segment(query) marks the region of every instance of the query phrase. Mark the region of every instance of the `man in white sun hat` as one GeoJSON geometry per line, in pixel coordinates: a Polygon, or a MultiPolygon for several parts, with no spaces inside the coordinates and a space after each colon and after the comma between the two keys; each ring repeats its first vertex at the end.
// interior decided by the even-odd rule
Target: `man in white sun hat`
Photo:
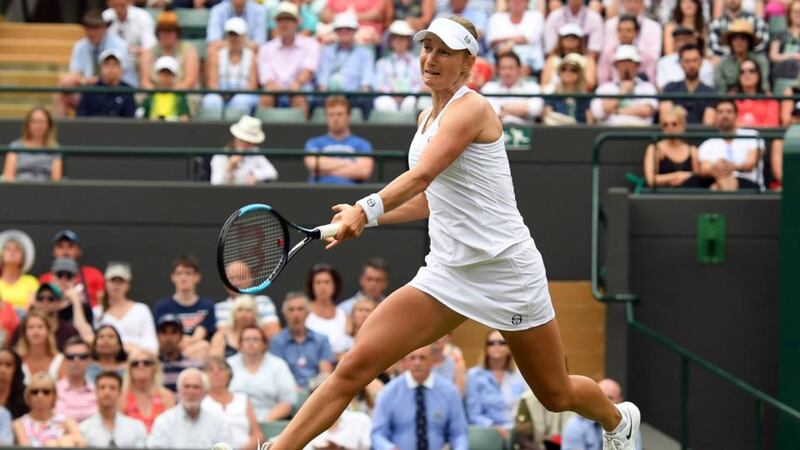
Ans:
{"type": "MultiPolygon", "coordinates": [[[[601,123],[609,125],[649,125],[653,123],[653,118],[658,106],[658,101],[654,98],[621,99],[613,98],[598,98],[592,100],[590,108],[593,115],[601,123]]],[[[597,94],[608,94],[657,95],[657,90],[653,84],[643,80],[637,76],[640,63],[639,53],[636,47],[632,45],[620,45],[617,49],[614,56],[614,67],[618,76],[619,82],[608,82],[600,85],[596,91],[597,94]]]]}
{"type": "MultiPolygon", "coordinates": [[[[395,20],[388,29],[389,37],[388,41],[391,52],[377,61],[375,69],[373,87],[376,92],[419,92],[423,86],[417,57],[411,53],[414,31],[406,20],[395,20]]],[[[416,111],[418,98],[414,96],[386,96],[375,97],[374,108],[380,111],[416,111]]]]}
{"type": "MultiPolygon", "coordinates": [[[[225,184],[254,185],[258,183],[277,180],[278,174],[275,168],[264,155],[226,155],[218,154],[213,157],[210,164],[211,168],[211,183],[217,185],[225,184]]],[[[265,137],[260,119],[249,116],[244,116],[236,123],[231,125],[230,129],[233,139],[228,148],[229,151],[252,151],[258,149],[258,144],[264,143],[265,137]]]]}
{"type": "MultiPolygon", "coordinates": [[[[185,95],[181,93],[167,92],[157,92],[148,96],[142,104],[142,112],[140,116],[154,120],[181,121],[188,121],[189,117],[189,108],[185,95]]],[[[177,75],[179,71],[179,63],[173,56],[161,56],[156,61],[154,65],[155,89],[174,89],[177,75]]]]}

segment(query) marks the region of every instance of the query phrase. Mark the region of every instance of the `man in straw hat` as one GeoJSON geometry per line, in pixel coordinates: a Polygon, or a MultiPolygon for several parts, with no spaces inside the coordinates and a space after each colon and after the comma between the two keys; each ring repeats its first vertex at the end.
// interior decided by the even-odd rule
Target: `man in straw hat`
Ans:
{"type": "Polygon", "coordinates": [[[733,23],[740,19],[750,24],[751,33],[756,37],[753,50],[756,52],[765,52],[769,41],[769,37],[768,26],[764,20],[750,12],[744,11],[742,7],[742,0],[724,0],[724,9],[721,17],[712,21],[709,27],[709,47],[716,56],[721,57],[731,53],[731,49],[725,39],[725,35],[733,23]]]}
{"type": "Polygon", "coordinates": [[[726,93],[737,86],[739,74],[739,64],[746,59],[750,59],[758,63],[761,73],[762,86],[765,90],[769,90],[769,63],[765,55],[754,50],[760,42],[759,36],[755,34],[751,22],[746,19],[738,19],[732,22],[723,36],[723,40],[730,49],[730,53],[722,58],[715,70],[715,85],[719,93],[726,93]]]}
{"type": "MultiPolygon", "coordinates": [[[[211,184],[225,184],[254,185],[260,182],[272,181],[278,178],[277,171],[264,155],[226,155],[218,154],[211,159],[211,184]]],[[[260,119],[249,116],[244,116],[229,128],[234,140],[228,148],[233,151],[252,151],[258,149],[258,144],[264,143],[265,137],[260,119]]]]}

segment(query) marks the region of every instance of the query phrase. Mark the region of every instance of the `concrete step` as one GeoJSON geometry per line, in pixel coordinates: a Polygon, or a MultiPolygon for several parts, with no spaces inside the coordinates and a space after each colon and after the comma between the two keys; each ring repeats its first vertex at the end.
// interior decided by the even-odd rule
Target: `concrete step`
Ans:
{"type": "Polygon", "coordinates": [[[13,67],[20,68],[25,67],[29,68],[34,67],[51,68],[57,70],[64,70],[68,69],[71,53],[61,54],[46,54],[24,53],[15,53],[7,52],[0,43],[0,67],[9,68],[13,67]]]}
{"type": "Polygon", "coordinates": [[[19,119],[24,117],[26,113],[30,110],[32,105],[28,104],[4,104],[0,103],[0,118],[15,118],[19,119]]]}
{"type": "Polygon", "coordinates": [[[54,55],[64,55],[70,57],[74,41],[55,39],[29,39],[7,38],[0,38],[0,51],[4,54],[31,54],[35,56],[54,55]]]}
{"type": "Polygon", "coordinates": [[[36,93],[24,92],[20,93],[0,92],[0,103],[7,104],[31,104],[50,103],[53,94],[49,93],[36,93]]]}
{"type": "Polygon", "coordinates": [[[83,38],[85,34],[82,26],[75,24],[47,23],[22,23],[0,22],[0,39],[6,38],[35,40],[42,39],[53,39],[69,41],[71,43],[83,38]]]}
{"type": "Polygon", "coordinates": [[[47,70],[4,70],[0,67],[0,85],[27,86],[56,86],[59,75],[57,71],[47,70]]]}

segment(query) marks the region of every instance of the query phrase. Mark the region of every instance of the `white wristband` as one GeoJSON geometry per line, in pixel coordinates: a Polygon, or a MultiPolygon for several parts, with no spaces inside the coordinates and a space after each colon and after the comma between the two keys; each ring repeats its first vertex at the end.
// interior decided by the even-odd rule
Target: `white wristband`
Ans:
{"type": "Polygon", "coordinates": [[[357,205],[361,206],[366,216],[368,224],[373,223],[377,224],[377,219],[384,214],[384,206],[381,198],[378,193],[373,193],[356,202],[357,205]]]}
{"type": "Polygon", "coordinates": [[[379,225],[377,218],[372,221],[368,222],[365,226],[365,228],[369,228],[376,227],[379,225]]]}

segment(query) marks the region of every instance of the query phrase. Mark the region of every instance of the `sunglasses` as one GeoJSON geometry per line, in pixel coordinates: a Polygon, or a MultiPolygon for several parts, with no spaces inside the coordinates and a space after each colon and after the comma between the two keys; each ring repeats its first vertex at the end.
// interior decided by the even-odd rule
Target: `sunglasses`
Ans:
{"type": "Polygon", "coordinates": [[[147,359],[145,360],[134,360],[130,361],[131,368],[132,367],[151,367],[155,365],[155,361],[147,359]]]}
{"type": "Polygon", "coordinates": [[[32,389],[29,391],[32,396],[36,396],[40,395],[47,396],[51,395],[54,391],[51,389],[32,389]]]}
{"type": "Polygon", "coordinates": [[[55,273],[55,277],[59,279],[65,279],[70,280],[74,278],[75,276],[73,273],[64,271],[60,271],[55,273]]]}
{"type": "Polygon", "coordinates": [[[757,73],[757,70],[754,68],[741,68],[740,70],[740,74],[743,74],[748,73],[753,74],[757,73]]]}
{"type": "Polygon", "coordinates": [[[486,343],[487,346],[504,346],[507,344],[506,340],[501,339],[499,340],[487,340],[486,343]]]}
{"type": "Polygon", "coordinates": [[[87,353],[81,353],[79,354],[65,354],[64,356],[67,360],[74,361],[79,360],[83,361],[84,360],[88,360],[91,356],[87,353]]]}
{"type": "Polygon", "coordinates": [[[40,296],[36,296],[36,301],[43,302],[55,302],[59,300],[54,297],[55,296],[49,295],[38,295],[40,296]]]}

